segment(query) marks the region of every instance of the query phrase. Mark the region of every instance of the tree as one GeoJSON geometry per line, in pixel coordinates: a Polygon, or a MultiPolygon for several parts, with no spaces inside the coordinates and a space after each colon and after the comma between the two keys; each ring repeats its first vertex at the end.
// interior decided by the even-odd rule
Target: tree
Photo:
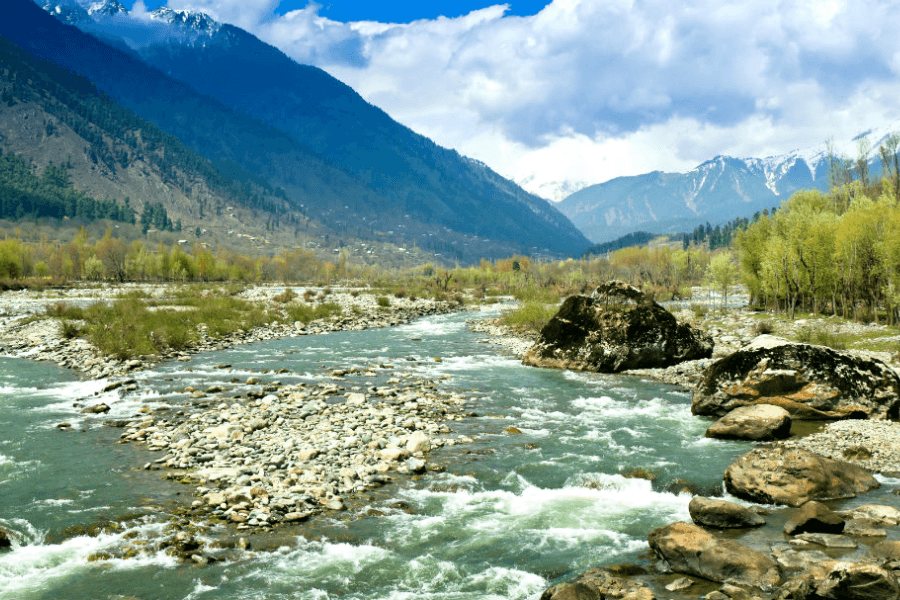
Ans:
{"type": "Polygon", "coordinates": [[[728,288],[736,283],[738,271],[732,259],[730,251],[723,251],[714,255],[710,261],[707,273],[707,280],[718,289],[722,289],[724,306],[727,306],[727,300],[728,288]]]}

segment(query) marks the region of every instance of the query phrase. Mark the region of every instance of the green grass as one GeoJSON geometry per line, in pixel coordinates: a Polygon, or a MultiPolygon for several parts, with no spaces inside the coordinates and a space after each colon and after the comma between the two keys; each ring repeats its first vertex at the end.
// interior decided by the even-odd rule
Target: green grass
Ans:
{"type": "Polygon", "coordinates": [[[522,332],[539,333],[547,323],[556,313],[558,309],[555,304],[551,305],[539,302],[527,302],[519,309],[506,313],[501,319],[501,324],[511,327],[522,332]]]}
{"type": "Polygon", "coordinates": [[[279,316],[262,309],[250,302],[229,296],[224,297],[184,295],[169,306],[161,306],[153,310],[141,298],[129,297],[119,299],[109,305],[97,304],[85,309],[84,317],[90,324],[83,329],[87,338],[104,353],[121,360],[173,350],[182,350],[200,339],[200,324],[205,325],[207,333],[214,338],[222,337],[239,330],[246,330],[274,321],[280,320],[279,316]]]}
{"type": "Polygon", "coordinates": [[[291,321],[299,321],[306,324],[314,320],[322,319],[341,314],[342,310],[338,304],[334,303],[324,303],[314,306],[302,303],[297,302],[285,305],[285,311],[291,321]]]}

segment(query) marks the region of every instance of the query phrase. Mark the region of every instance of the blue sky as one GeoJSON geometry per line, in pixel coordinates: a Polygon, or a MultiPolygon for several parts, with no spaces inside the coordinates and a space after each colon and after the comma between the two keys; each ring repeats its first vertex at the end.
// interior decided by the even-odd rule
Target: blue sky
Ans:
{"type": "MultiPolygon", "coordinates": [[[[560,181],[592,183],[654,171],[686,171],[717,155],[760,158],[823,146],[828,139],[847,154],[854,154],[853,136],[873,128],[900,129],[900,15],[895,0],[561,0],[499,4],[464,2],[306,2],[299,0],[165,0],[170,8],[200,10],[218,20],[246,29],[299,62],[323,68],[403,124],[443,145],[482,161],[535,192],[560,181]]],[[[150,9],[162,0],[143,0],[150,9]]]]}
{"type": "MultiPolygon", "coordinates": [[[[319,14],[332,20],[346,22],[367,20],[383,22],[406,23],[423,19],[432,19],[442,16],[451,18],[458,17],[491,5],[491,2],[472,0],[388,1],[357,0],[351,1],[335,1],[321,0],[319,14]]],[[[516,0],[508,2],[509,8],[508,15],[526,16],[536,14],[549,2],[542,0],[516,0]]],[[[282,15],[290,11],[302,9],[309,3],[305,0],[282,0],[277,6],[274,12],[282,15]]],[[[166,4],[166,0],[147,0],[144,4],[150,10],[166,4]]]]}

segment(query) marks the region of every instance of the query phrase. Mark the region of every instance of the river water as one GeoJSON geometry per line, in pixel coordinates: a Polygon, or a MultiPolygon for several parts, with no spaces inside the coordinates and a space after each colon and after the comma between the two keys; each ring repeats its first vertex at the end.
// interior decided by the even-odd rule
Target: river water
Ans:
{"type": "MultiPolygon", "coordinates": [[[[100,393],[107,382],[84,381],[55,365],[0,358],[0,526],[16,534],[13,550],[0,554],[0,598],[163,598],[444,599],[537,598],[548,586],[595,566],[638,560],[650,529],[688,517],[685,481],[707,494],[720,492],[723,469],[750,445],[703,438],[707,422],[690,415],[690,395],[683,390],[626,376],[586,374],[527,368],[465,325],[472,313],[431,317],[401,327],[284,339],[205,354],[136,374],[138,390],[120,397],[118,392],[100,393]],[[103,420],[132,417],[142,406],[190,412],[185,386],[205,387],[251,376],[286,383],[326,380],[331,369],[390,362],[394,367],[385,378],[403,371],[440,381],[443,388],[463,392],[476,416],[450,424],[454,436],[467,435],[476,441],[434,451],[428,461],[446,468],[354,499],[352,506],[369,516],[320,518],[252,544],[250,550],[230,549],[215,563],[204,567],[180,563],[163,552],[139,553],[134,559],[107,558],[115,548],[160,536],[176,506],[192,501],[192,488],[139,468],[159,456],[139,447],[115,444],[122,430],[102,425],[103,420]],[[92,536],[64,533],[67,528],[119,520],[137,514],[123,529],[92,536]],[[77,405],[108,401],[113,411],[102,417],[82,415],[77,405]],[[657,481],[622,476],[636,467],[653,472],[657,481]],[[64,420],[73,426],[67,432],[55,426],[64,420]],[[522,433],[505,433],[512,426],[522,433]]],[[[228,540],[236,531],[223,527],[206,535],[228,540]]],[[[364,385],[384,385],[380,378],[371,378],[364,385]]]]}

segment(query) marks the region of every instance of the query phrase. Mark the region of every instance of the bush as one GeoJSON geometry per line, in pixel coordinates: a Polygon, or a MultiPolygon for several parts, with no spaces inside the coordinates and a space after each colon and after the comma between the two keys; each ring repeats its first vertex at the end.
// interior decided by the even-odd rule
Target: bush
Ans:
{"type": "Polygon", "coordinates": [[[378,296],[376,299],[376,303],[378,307],[385,308],[390,307],[391,303],[390,304],[390,299],[384,296],[378,296]]]}
{"type": "Polygon", "coordinates": [[[400,288],[394,292],[394,296],[399,299],[405,298],[407,295],[406,289],[400,288]]]}
{"type": "Polygon", "coordinates": [[[65,339],[71,339],[82,336],[82,329],[78,325],[73,322],[66,319],[61,320],[61,333],[65,339]]]}
{"type": "Polygon", "coordinates": [[[538,302],[528,302],[518,309],[505,314],[501,319],[501,324],[511,327],[522,332],[539,333],[547,323],[557,313],[557,307],[538,302]]]}
{"type": "Polygon", "coordinates": [[[300,303],[293,303],[286,306],[285,309],[291,321],[299,321],[304,323],[308,323],[314,320],[326,318],[341,314],[342,310],[340,306],[334,303],[324,303],[316,306],[300,303]]]}
{"type": "Polygon", "coordinates": [[[757,323],[755,327],[755,333],[758,335],[763,335],[772,334],[774,331],[774,326],[771,321],[767,320],[762,320],[757,323]]]}
{"type": "Polygon", "coordinates": [[[295,299],[296,295],[292,289],[288,288],[280,294],[274,296],[273,300],[279,303],[285,304],[295,299]]]}
{"type": "Polygon", "coordinates": [[[702,318],[706,316],[709,312],[709,308],[707,305],[699,303],[691,303],[691,309],[694,313],[697,318],[702,318]]]}

